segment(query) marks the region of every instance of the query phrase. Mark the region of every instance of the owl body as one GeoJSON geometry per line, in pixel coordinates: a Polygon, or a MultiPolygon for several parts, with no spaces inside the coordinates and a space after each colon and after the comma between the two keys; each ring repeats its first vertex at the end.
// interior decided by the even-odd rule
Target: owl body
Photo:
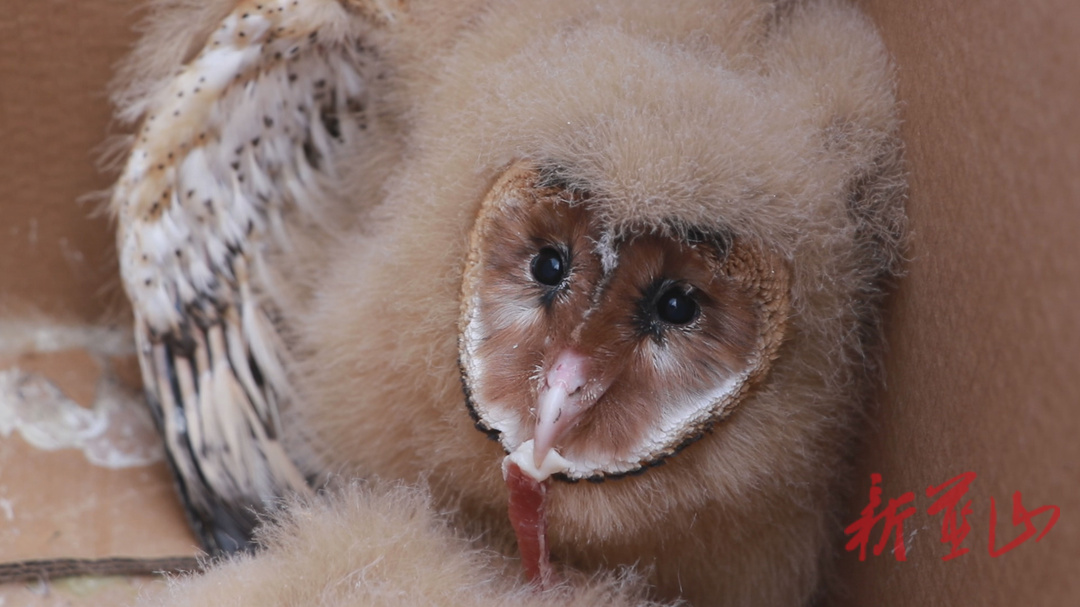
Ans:
{"type": "MultiPolygon", "coordinates": [[[[869,23],[839,1],[519,2],[308,2],[320,45],[340,43],[359,54],[363,87],[348,118],[356,127],[317,164],[336,180],[319,208],[331,221],[295,221],[294,238],[262,238],[258,264],[267,268],[256,302],[270,309],[289,394],[281,399],[280,440],[301,474],[390,479],[427,484],[434,505],[489,546],[513,554],[514,532],[506,516],[507,492],[500,463],[531,434],[537,393],[547,389],[555,360],[589,359],[584,387],[599,386],[586,414],[555,443],[563,455],[580,453],[580,475],[570,466],[548,487],[548,543],[555,563],[586,572],[629,566],[643,570],[655,596],[706,605],[799,605],[815,595],[835,544],[837,499],[848,441],[873,381],[882,286],[896,270],[903,222],[895,109],[888,58],[869,23]],[[536,264],[539,259],[565,267],[551,291],[536,264]],[[713,345],[682,345],[700,323],[713,345]],[[478,228],[485,212],[506,214],[478,228]],[[637,448],[639,434],[662,446],[637,448]],[[490,281],[501,266],[512,280],[490,281]],[[658,297],[675,310],[658,313],[658,297]]],[[[244,8],[223,0],[195,8],[166,2],[127,73],[129,104],[175,69],[177,54],[189,61],[222,20],[244,8]]],[[[303,203],[279,211],[282,218],[304,217],[303,203]]]]}

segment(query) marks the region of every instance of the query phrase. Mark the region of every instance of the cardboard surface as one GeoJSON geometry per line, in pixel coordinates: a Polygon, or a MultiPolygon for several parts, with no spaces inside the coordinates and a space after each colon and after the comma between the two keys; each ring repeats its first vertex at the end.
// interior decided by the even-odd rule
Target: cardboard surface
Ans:
{"type": "MultiPolygon", "coordinates": [[[[887,388],[858,458],[858,486],[844,523],[854,522],[867,504],[872,471],[882,474],[885,501],[912,490],[917,511],[904,525],[908,561],[898,563],[889,551],[860,563],[855,553],[844,553],[842,572],[849,594],[836,603],[853,606],[1018,605],[1080,605],[1080,440],[1080,199],[1080,3],[1052,0],[1020,3],[1001,1],[867,0],[862,3],[878,23],[898,64],[910,180],[911,263],[892,306],[887,388]],[[940,542],[944,515],[926,513],[934,501],[925,491],[968,471],[978,474],[962,503],[971,500],[970,533],[961,545],[971,551],[946,562],[951,546],[940,542]],[[1056,504],[1061,518],[1039,543],[1033,538],[997,558],[989,554],[990,498],[997,509],[996,550],[1019,536],[1025,526],[1012,527],[1012,496],[1019,491],[1027,510],[1056,504]]],[[[1041,532],[1051,516],[1043,513],[1032,521],[1041,532]]],[[[883,525],[872,536],[876,544],[883,525]]]]}
{"type": "MultiPolygon", "coordinates": [[[[135,1],[103,0],[81,2],[0,0],[0,139],[3,149],[0,163],[0,384],[30,378],[32,386],[51,381],[70,401],[88,412],[117,394],[100,394],[105,375],[137,391],[138,382],[129,342],[65,329],[57,324],[99,322],[107,316],[122,316],[110,228],[95,202],[77,202],[81,197],[107,187],[110,180],[95,168],[110,117],[105,87],[115,64],[134,40],[135,1]]],[[[158,556],[195,553],[195,542],[187,529],[164,463],[115,469],[91,463],[81,448],[45,451],[28,443],[16,427],[0,430],[0,560],[61,557],[158,556]]],[[[88,578],[0,586],[0,605],[116,605],[130,602],[141,588],[161,583],[150,578],[88,578]]],[[[125,416],[106,420],[113,430],[125,427],[125,416]]]]}
{"type": "MultiPolygon", "coordinates": [[[[844,606],[971,605],[1067,605],[1080,603],[1080,439],[1080,218],[1080,6],[1072,0],[1034,0],[1020,4],[1003,0],[860,0],[879,25],[898,64],[911,183],[912,261],[891,309],[889,383],[857,458],[857,486],[843,521],[853,523],[867,503],[871,472],[882,474],[885,501],[913,491],[914,515],[903,523],[908,560],[898,563],[889,548],[863,562],[840,546],[842,591],[830,603],[844,606]],[[930,515],[926,489],[970,471],[978,475],[963,501],[972,500],[967,554],[942,562],[951,547],[941,542],[943,514],[930,515]],[[1024,527],[1012,527],[1012,495],[1019,491],[1028,510],[1056,504],[1061,518],[1038,544],[1033,538],[997,558],[988,554],[990,498],[997,504],[997,548],[1014,539],[1024,527]]],[[[77,197],[108,185],[94,170],[94,151],[106,134],[108,111],[104,90],[111,68],[132,40],[133,0],[0,0],[0,230],[0,321],[19,320],[30,308],[80,323],[98,320],[117,292],[109,227],[103,219],[87,219],[91,206],[75,204],[77,197]]],[[[14,433],[0,437],[0,557],[103,554],[172,554],[192,548],[162,465],[114,471],[89,464],[79,449],[42,453],[14,433]],[[7,507],[15,519],[35,526],[13,539],[7,507]]],[[[94,402],[103,359],[53,346],[45,356],[9,349],[1,369],[18,368],[47,377],[84,408],[94,402]]],[[[130,580],[97,580],[0,589],[0,604],[113,604],[138,590],[130,580]]],[[[1041,530],[1049,515],[1032,520],[1041,530]]]]}
{"type": "Polygon", "coordinates": [[[0,355],[0,435],[0,463],[0,513],[5,524],[0,528],[2,560],[72,557],[89,558],[104,556],[165,556],[194,553],[196,545],[185,526],[155,430],[143,408],[137,381],[132,387],[132,356],[108,357],[81,348],[61,351],[0,355]],[[23,407],[21,412],[12,413],[12,407],[23,407]]]}
{"type": "Polygon", "coordinates": [[[95,167],[111,114],[105,90],[114,64],[124,55],[134,37],[135,0],[33,0],[0,0],[0,140],[4,146],[0,158],[0,311],[30,307],[51,315],[86,322],[99,321],[109,301],[116,301],[115,256],[111,251],[113,239],[106,220],[100,213],[91,220],[99,202],[76,203],[81,197],[109,186],[109,178],[99,173],[95,167]],[[113,299],[102,298],[103,289],[111,286],[113,299]]]}
{"type": "MultiPolygon", "coordinates": [[[[4,323],[0,335],[0,561],[63,558],[98,558],[106,556],[158,557],[196,554],[196,541],[186,526],[162,453],[160,442],[142,402],[137,363],[131,353],[130,333],[56,326],[14,326],[4,323]],[[36,333],[39,340],[12,339],[19,334],[36,333]]],[[[156,582],[145,578],[97,578],[0,586],[0,605],[113,605],[130,600],[140,588],[156,582]]]]}

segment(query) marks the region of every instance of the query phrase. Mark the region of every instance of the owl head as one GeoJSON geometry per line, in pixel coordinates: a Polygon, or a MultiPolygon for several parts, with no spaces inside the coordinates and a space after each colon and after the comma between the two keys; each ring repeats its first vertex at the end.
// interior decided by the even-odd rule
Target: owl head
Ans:
{"type": "MultiPolygon", "coordinates": [[[[865,53],[872,34],[851,13],[749,3],[745,22],[718,9],[699,21],[703,30],[716,26],[710,46],[686,35],[686,21],[671,23],[683,37],[672,43],[661,27],[647,45],[611,24],[564,30],[500,59],[500,69],[446,89],[449,96],[466,89],[482,115],[463,110],[443,128],[466,132],[490,149],[465,151],[489,179],[478,192],[461,290],[459,357],[469,407],[477,426],[546,477],[598,480],[636,473],[663,462],[749,403],[744,440],[776,423],[761,451],[776,454],[786,437],[798,452],[818,429],[795,430],[780,417],[846,418],[837,408],[850,407],[874,362],[872,341],[883,279],[894,273],[903,218],[898,203],[901,188],[890,75],[885,53],[865,53]]],[[[513,41],[484,41],[478,54],[513,41]]]]}
{"type": "Polygon", "coordinates": [[[788,311],[789,271],[782,261],[750,238],[737,238],[719,228],[706,232],[665,225],[618,234],[591,203],[589,192],[573,188],[559,176],[560,167],[517,164],[504,171],[482,204],[472,236],[462,289],[461,360],[465,387],[478,427],[497,438],[509,454],[521,451],[527,466],[573,480],[594,480],[637,472],[679,451],[732,410],[755,382],[765,375],[783,337],[788,311]]]}

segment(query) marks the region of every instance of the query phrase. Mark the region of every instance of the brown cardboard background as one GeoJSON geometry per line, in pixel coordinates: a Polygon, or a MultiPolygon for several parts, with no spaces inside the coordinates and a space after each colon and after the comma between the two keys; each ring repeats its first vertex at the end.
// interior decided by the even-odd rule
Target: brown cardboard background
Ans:
{"type": "MultiPolygon", "coordinates": [[[[198,544],[186,525],[165,461],[121,468],[96,465],[79,449],[41,450],[26,440],[20,429],[5,435],[0,432],[0,562],[41,559],[119,556],[152,558],[196,554],[198,544]]],[[[35,374],[48,379],[68,398],[85,409],[95,408],[116,397],[115,391],[103,392],[105,383],[114,381],[127,393],[123,415],[110,414],[108,428],[109,443],[115,447],[121,443],[151,445],[155,437],[147,420],[137,421],[137,396],[140,390],[136,358],[129,352],[106,352],[92,340],[84,340],[81,347],[50,347],[46,341],[35,351],[14,351],[10,326],[0,325],[0,398],[7,407],[23,398],[40,412],[45,401],[31,391],[12,393],[11,374],[35,374]]],[[[140,589],[156,583],[147,579],[119,577],[23,584],[0,584],[0,605],[27,605],[106,606],[129,602],[140,589]]],[[[80,333],[54,324],[34,330],[50,337],[80,333]]],[[[34,426],[56,426],[58,417],[39,412],[43,419],[34,426]]]]}
{"type": "Polygon", "coordinates": [[[0,0],[0,185],[0,311],[27,305],[54,316],[96,322],[106,308],[101,292],[108,285],[115,285],[111,248],[112,238],[105,218],[87,219],[98,203],[75,204],[80,197],[107,187],[110,181],[96,170],[97,150],[105,138],[110,115],[105,87],[115,62],[123,56],[135,36],[131,29],[136,17],[134,0],[0,0]]]}
{"type": "MultiPolygon", "coordinates": [[[[126,53],[136,34],[131,29],[137,18],[134,0],[0,0],[0,372],[12,368],[44,374],[80,405],[88,408],[103,370],[99,360],[84,348],[48,346],[36,352],[19,351],[19,343],[36,341],[19,334],[40,334],[35,327],[47,316],[65,323],[91,323],[122,315],[109,222],[101,215],[91,218],[98,202],[78,203],[80,197],[108,186],[110,180],[95,167],[111,116],[105,89],[115,63],[126,53]]],[[[0,559],[114,556],[163,556],[195,553],[195,542],[185,524],[165,464],[114,470],[91,465],[78,450],[41,451],[26,443],[17,432],[0,440],[0,559]]],[[[114,605],[129,602],[149,581],[130,578],[103,578],[0,586],[0,605],[114,605]]]]}
{"type": "MultiPolygon", "coordinates": [[[[0,439],[0,540],[0,561],[49,558],[90,558],[106,556],[158,557],[194,554],[198,545],[186,526],[165,461],[143,466],[112,468],[93,465],[77,449],[41,450],[26,442],[17,431],[0,439]]],[[[50,352],[38,352],[12,356],[0,352],[0,370],[14,368],[46,377],[82,407],[91,408],[99,378],[108,372],[128,385],[138,386],[137,362],[132,355],[103,358],[83,349],[68,349],[50,352]]]]}
{"type": "MultiPolygon", "coordinates": [[[[1073,0],[860,0],[879,25],[898,64],[911,183],[912,262],[891,308],[889,384],[857,460],[859,485],[844,522],[852,522],[866,501],[870,471],[883,473],[886,499],[914,490],[919,513],[907,521],[908,562],[896,563],[888,554],[860,563],[853,553],[843,553],[840,573],[845,588],[832,602],[839,605],[1065,605],[1080,602],[1080,388],[1080,46],[1080,5],[1073,0]],[[969,554],[947,563],[939,560],[949,549],[939,542],[941,516],[927,517],[924,490],[967,470],[979,475],[968,497],[973,500],[969,554]],[[994,496],[999,508],[998,545],[1012,539],[1011,494],[1020,490],[1029,510],[1049,503],[1061,507],[1061,520],[1040,544],[1031,541],[995,560],[987,552],[989,499],[994,496]]],[[[112,66],[130,44],[133,0],[0,0],[0,309],[18,302],[73,320],[95,321],[107,307],[99,292],[114,281],[107,221],[85,219],[91,208],[74,204],[78,197],[108,184],[94,169],[94,150],[106,133],[108,110],[103,90],[112,66]]]]}
{"type": "Polygon", "coordinates": [[[906,563],[898,563],[884,555],[860,564],[853,553],[845,554],[841,572],[850,585],[845,605],[1080,605],[1080,378],[1080,110],[1080,4],[1066,0],[1009,1],[867,0],[861,3],[876,20],[898,64],[910,177],[911,264],[892,307],[888,388],[858,461],[860,484],[845,522],[853,522],[867,502],[870,472],[882,473],[885,499],[913,490],[919,512],[904,525],[911,549],[906,563]],[[940,560],[950,549],[940,542],[942,515],[928,517],[925,490],[968,470],[979,474],[967,499],[973,499],[968,554],[946,563],[940,560]],[[989,497],[998,504],[998,548],[1017,535],[1011,524],[1011,497],[1020,490],[1028,510],[1050,503],[1061,507],[1060,521],[1038,545],[1032,540],[995,559],[988,554],[989,497]]]}

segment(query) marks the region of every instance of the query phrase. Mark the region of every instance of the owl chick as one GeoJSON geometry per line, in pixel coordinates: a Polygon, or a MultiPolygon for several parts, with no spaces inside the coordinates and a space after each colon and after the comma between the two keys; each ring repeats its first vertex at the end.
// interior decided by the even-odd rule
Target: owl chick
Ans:
{"type": "Polygon", "coordinates": [[[558,585],[565,572],[635,567],[645,574],[655,597],[712,605],[800,605],[813,598],[829,560],[847,440],[875,376],[880,299],[897,266],[903,226],[901,173],[889,60],[873,28],[840,0],[604,1],[381,2],[377,0],[163,1],[121,80],[121,116],[139,125],[113,198],[123,281],[134,308],[144,379],[193,523],[208,546],[225,551],[246,545],[255,509],[325,473],[427,484],[435,507],[500,551],[520,554],[525,571],[542,586],[558,585]]]}

